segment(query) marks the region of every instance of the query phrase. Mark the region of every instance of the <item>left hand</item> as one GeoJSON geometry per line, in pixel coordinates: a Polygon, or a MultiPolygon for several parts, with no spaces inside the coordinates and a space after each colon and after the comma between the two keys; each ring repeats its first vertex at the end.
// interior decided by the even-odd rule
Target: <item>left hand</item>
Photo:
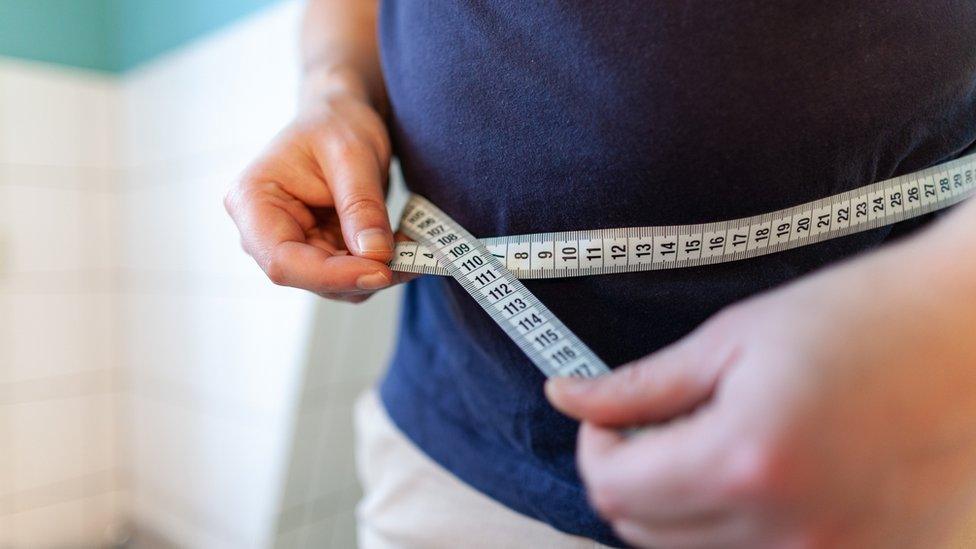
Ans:
{"type": "Polygon", "coordinates": [[[976,502],[976,286],[955,259],[921,262],[910,246],[903,246],[825,271],[726,310],[679,343],[597,380],[555,379],[547,385],[547,395],[557,408],[583,422],[578,441],[578,465],[592,504],[628,542],[647,547],[934,547],[976,502]],[[617,428],[637,424],[649,426],[628,439],[620,435],[617,428]]]}

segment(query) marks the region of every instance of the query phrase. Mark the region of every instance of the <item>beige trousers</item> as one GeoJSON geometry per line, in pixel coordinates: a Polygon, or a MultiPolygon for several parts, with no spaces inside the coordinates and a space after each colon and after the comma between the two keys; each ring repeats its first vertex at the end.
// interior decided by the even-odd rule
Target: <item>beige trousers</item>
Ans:
{"type": "Polygon", "coordinates": [[[540,548],[551,549],[590,549],[606,547],[588,539],[567,535],[545,524],[512,511],[459,481],[412,445],[393,425],[374,390],[359,397],[355,413],[357,441],[357,468],[365,494],[357,509],[359,546],[364,549],[454,549],[460,547],[467,549],[540,548]]]}

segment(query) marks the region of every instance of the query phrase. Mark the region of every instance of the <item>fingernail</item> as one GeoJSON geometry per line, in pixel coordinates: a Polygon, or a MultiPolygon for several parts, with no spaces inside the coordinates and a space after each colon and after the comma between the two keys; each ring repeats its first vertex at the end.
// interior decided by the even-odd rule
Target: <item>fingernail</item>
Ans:
{"type": "Polygon", "coordinates": [[[356,242],[359,249],[360,253],[387,253],[393,250],[392,236],[386,231],[379,229],[366,229],[359,232],[356,237],[356,242]]]}
{"type": "Polygon", "coordinates": [[[377,272],[370,274],[361,276],[357,278],[356,283],[357,288],[364,290],[377,290],[388,287],[391,283],[390,279],[382,272],[377,272]]]}

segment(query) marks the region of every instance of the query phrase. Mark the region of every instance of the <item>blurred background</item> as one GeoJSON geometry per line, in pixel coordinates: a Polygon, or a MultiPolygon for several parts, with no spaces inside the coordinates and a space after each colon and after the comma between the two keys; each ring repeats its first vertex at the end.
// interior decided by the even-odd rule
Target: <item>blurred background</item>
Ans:
{"type": "Polygon", "coordinates": [[[361,307],[341,305],[270,284],[240,249],[236,231],[222,209],[222,195],[237,173],[292,115],[298,78],[296,48],[301,3],[297,0],[0,0],[0,547],[354,547],[353,509],[359,494],[354,470],[351,407],[357,395],[377,377],[390,351],[398,294],[386,291],[361,307]]]}

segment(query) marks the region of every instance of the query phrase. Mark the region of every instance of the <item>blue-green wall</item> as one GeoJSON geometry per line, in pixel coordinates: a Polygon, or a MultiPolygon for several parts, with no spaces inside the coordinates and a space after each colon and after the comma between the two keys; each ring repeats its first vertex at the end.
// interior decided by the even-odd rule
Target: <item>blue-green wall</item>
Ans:
{"type": "Polygon", "coordinates": [[[113,26],[116,41],[114,70],[126,70],[161,53],[176,47],[208,33],[232,21],[272,4],[276,0],[106,0],[108,12],[115,20],[113,26]]]}
{"type": "Polygon", "coordinates": [[[41,61],[109,72],[123,72],[167,51],[185,44],[241,17],[274,3],[279,0],[0,0],[0,55],[41,61]]]}
{"type": "Polygon", "coordinates": [[[108,16],[103,0],[0,0],[0,55],[44,61],[100,70],[111,70],[113,47],[108,16]]]}

